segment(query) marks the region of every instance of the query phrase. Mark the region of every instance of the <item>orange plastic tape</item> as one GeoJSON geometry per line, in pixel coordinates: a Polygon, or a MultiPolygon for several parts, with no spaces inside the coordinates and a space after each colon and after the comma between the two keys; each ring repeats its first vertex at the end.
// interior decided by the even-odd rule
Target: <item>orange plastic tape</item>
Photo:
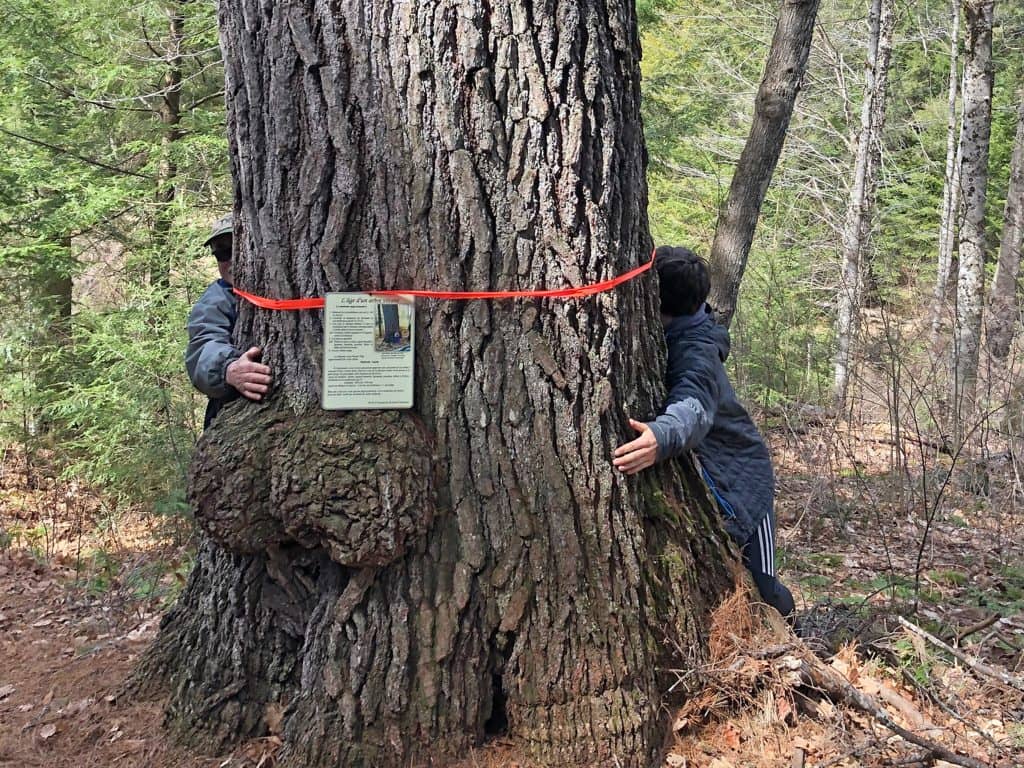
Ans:
{"type": "MultiPolygon", "coordinates": [[[[373,296],[411,296],[447,300],[506,299],[550,298],[570,299],[589,296],[610,290],[636,277],[650,269],[654,263],[655,254],[652,250],[651,259],[644,264],[618,276],[604,281],[580,287],[557,289],[517,291],[442,291],[420,290],[395,290],[369,291],[373,296]]],[[[234,288],[234,293],[258,307],[275,310],[298,310],[323,309],[325,300],[321,298],[289,299],[272,299],[259,296],[234,288]]]]}

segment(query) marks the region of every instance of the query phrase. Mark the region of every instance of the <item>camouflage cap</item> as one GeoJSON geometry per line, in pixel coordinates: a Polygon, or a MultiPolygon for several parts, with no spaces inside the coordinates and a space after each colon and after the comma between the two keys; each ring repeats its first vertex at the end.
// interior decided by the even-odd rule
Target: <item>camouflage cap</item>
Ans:
{"type": "Polygon", "coordinates": [[[208,246],[215,238],[226,234],[230,235],[233,231],[233,214],[229,213],[218,220],[212,225],[211,232],[208,238],[204,241],[203,245],[208,246]]]}

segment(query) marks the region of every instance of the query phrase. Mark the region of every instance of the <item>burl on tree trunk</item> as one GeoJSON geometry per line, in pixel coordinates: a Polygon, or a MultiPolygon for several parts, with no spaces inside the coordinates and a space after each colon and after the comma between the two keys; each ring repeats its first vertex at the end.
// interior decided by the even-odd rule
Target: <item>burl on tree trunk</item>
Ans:
{"type": "MultiPolygon", "coordinates": [[[[318,409],[322,320],[316,312],[272,312],[241,305],[236,342],[261,346],[275,376],[275,391],[264,406],[240,401],[225,409],[199,443],[189,495],[205,537],[192,577],[134,678],[138,690],[169,690],[168,723],[192,743],[218,749],[280,727],[285,766],[439,765],[498,730],[522,747],[523,755],[550,765],[651,766],[660,754],[671,698],[687,694],[677,671],[694,669],[704,654],[706,617],[731,583],[723,534],[692,474],[669,465],[630,480],[613,471],[610,452],[628,436],[625,416],[653,417],[659,400],[663,350],[653,277],[645,276],[613,292],[574,302],[421,302],[417,308],[416,407],[413,411],[326,413],[318,409]]],[[[220,6],[230,136],[240,234],[235,270],[241,288],[268,296],[321,295],[329,291],[435,287],[449,290],[560,287],[606,279],[649,258],[644,153],[639,112],[639,48],[632,2],[485,3],[468,0],[261,3],[245,0],[220,6]]]]}

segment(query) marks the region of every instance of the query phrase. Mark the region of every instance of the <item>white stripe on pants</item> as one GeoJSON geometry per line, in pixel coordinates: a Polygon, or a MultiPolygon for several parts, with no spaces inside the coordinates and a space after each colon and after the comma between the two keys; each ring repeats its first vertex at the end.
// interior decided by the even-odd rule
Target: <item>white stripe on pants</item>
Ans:
{"type": "Polygon", "coordinates": [[[772,519],[772,515],[768,513],[756,529],[756,535],[757,545],[763,572],[772,577],[776,575],[775,569],[774,552],[774,543],[772,519]]]}

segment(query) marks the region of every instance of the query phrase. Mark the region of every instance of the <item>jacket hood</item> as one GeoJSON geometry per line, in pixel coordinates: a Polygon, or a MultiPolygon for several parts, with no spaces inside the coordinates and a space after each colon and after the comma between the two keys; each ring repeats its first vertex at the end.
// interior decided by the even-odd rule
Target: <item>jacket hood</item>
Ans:
{"type": "Polygon", "coordinates": [[[727,359],[731,349],[731,340],[729,332],[727,328],[712,318],[712,327],[709,334],[718,348],[720,358],[724,363],[727,359]]]}
{"type": "Polygon", "coordinates": [[[676,317],[665,327],[666,337],[669,343],[678,340],[687,342],[705,338],[710,339],[717,347],[720,359],[724,362],[728,357],[731,347],[730,335],[727,328],[717,323],[715,315],[709,304],[705,304],[704,308],[696,314],[676,317]]]}

